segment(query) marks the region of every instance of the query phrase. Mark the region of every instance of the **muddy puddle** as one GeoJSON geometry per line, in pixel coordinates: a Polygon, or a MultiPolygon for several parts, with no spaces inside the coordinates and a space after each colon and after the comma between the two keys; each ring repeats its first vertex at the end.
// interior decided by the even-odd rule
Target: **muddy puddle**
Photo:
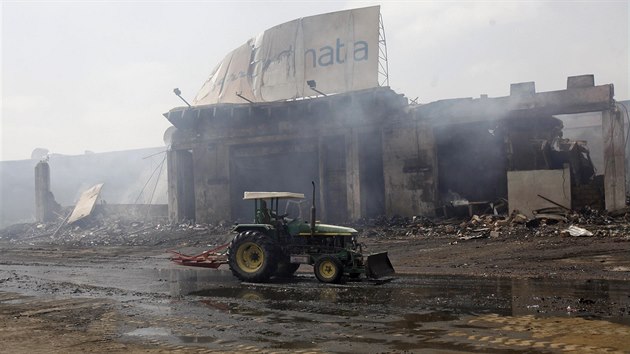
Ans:
{"type": "MultiPolygon", "coordinates": [[[[553,279],[518,279],[470,277],[420,277],[402,276],[378,282],[350,282],[338,285],[319,284],[313,276],[304,274],[288,280],[278,280],[268,284],[252,284],[235,282],[228,274],[194,270],[183,273],[178,270],[166,270],[159,276],[167,278],[171,294],[179,299],[168,304],[170,318],[187,318],[191,326],[180,327],[166,323],[146,323],[147,328],[170,328],[172,331],[146,336],[179,345],[192,345],[225,350],[344,352],[433,352],[443,350],[449,352],[630,352],[630,283],[621,281],[565,281],[553,279]]],[[[135,330],[131,335],[140,336],[152,333],[135,330]]]]}
{"type": "Polygon", "coordinates": [[[350,308],[369,309],[390,314],[400,312],[407,313],[412,308],[419,308],[433,312],[465,314],[492,313],[506,315],[575,316],[593,319],[603,319],[630,326],[630,282],[616,281],[566,281],[554,279],[522,279],[462,277],[395,277],[378,283],[367,281],[336,285],[320,284],[313,277],[301,275],[292,279],[278,280],[269,284],[254,284],[233,282],[223,283],[213,282],[214,278],[209,278],[206,283],[198,277],[177,279],[178,289],[189,289],[184,293],[179,294],[213,299],[257,301],[266,307],[275,308],[281,305],[287,308],[293,307],[297,310],[309,304],[334,304],[338,309],[350,308]]]}
{"type": "Polygon", "coordinates": [[[2,273],[2,290],[45,297],[40,300],[12,296],[0,297],[0,304],[4,306],[6,324],[14,322],[13,310],[29,314],[20,318],[24,328],[32,328],[34,321],[47,320],[53,330],[65,331],[71,325],[79,329],[73,338],[82,341],[84,327],[110,339],[108,348],[119,348],[118,340],[131,347],[153,348],[158,351],[207,352],[310,352],[343,353],[437,352],[536,353],[564,352],[585,353],[630,353],[630,281],[569,281],[554,279],[520,279],[458,276],[438,277],[399,276],[378,281],[348,282],[336,285],[320,284],[311,273],[299,273],[295,278],[275,280],[268,284],[239,283],[228,270],[214,270],[180,267],[162,267],[156,262],[139,267],[109,268],[100,265],[43,267],[11,266],[2,273]]]}

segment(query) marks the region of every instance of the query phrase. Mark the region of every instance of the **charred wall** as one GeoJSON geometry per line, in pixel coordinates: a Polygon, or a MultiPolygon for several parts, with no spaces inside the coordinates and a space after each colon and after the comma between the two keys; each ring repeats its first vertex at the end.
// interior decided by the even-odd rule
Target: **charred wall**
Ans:
{"type": "MultiPolygon", "coordinates": [[[[242,221],[250,220],[253,216],[252,202],[242,201],[243,191],[290,191],[311,195],[311,189],[310,180],[314,181],[319,185],[318,141],[312,137],[301,140],[287,140],[257,144],[244,144],[232,146],[230,150],[230,200],[232,200],[231,209],[231,219],[242,221]]],[[[322,204],[317,199],[317,205],[322,204]]]]}
{"type": "Polygon", "coordinates": [[[320,192],[321,200],[326,203],[320,203],[320,211],[326,218],[329,222],[342,222],[348,220],[348,210],[347,205],[348,201],[346,187],[347,182],[346,161],[346,142],[345,135],[333,135],[320,139],[319,150],[320,192]]]}
{"type": "Polygon", "coordinates": [[[625,178],[623,122],[614,107],[613,85],[594,86],[592,75],[568,79],[567,90],[536,93],[534,83],[512,84],[510,96],[494,98],[487,97],[444,100],[422,105],[409,105],[404,97],[385,87],[311,99],[269,103],[229,104],[176,108],[164,115],[176,128],[169,156],[169,207],[171,220],[193,217],[199,222],[217,222],[223,220],[251,220],[251,206],[241,201],[243,192],[248,190],[301,192],[310,197],[310,180],[318,182],[319,191],[316,197],[319,219],[328,222],[340,222],[382,215],[431,215],[447,201],[450,191],[472,201],[492,201],[498,198],[507,198],[507,170],[563,169],[563,152],[551,151],[550,144],[554,142],[563,124],[554,115],[602,111],[602,134],[614,133],[611,142],[605,142],[603,160],[605,165],[606,207],[611,210],[620,207],[625,199],[625,178]],[[190,155],[192,163],[181,162],[190,155]]]}
{"type": "Polygon", "coordinates": [[[437,161],[433,131],[432,127],[425,122],[406,118],[393,122],[384,129],[383,138],[384,149],[383,154],[383,169],[385,184],[385,203],[387,215],[391,216],[396,215],[408,216],[413,215],[433,215],[437,199],[437,161]]]}
{"type": "Polygon", "coordinates": [[[615,103],[613,85],[595,86],[592,74],[568,78],[566,90],[536,92],[534,82],[512,84],[510,96],[490,98],[484,95],[477,99],[468,98],[444,100],[411,107],[412,119],[427,123],[433,130],[437,159],[437,189],[440,195],[439,202],[446,205],[453,198],[476,202],[481,201],[490,202],[498,198],[507,198],[506,171],[528,171],[561,170],[568,164],[574,184],[572,194],[588,194],[587,198],[576,198],[580,205],[594,205],[593,200],[599,198],[602,205],[601,188],[605,191],[605,206],[609,211],[625,207],[625,191],[624,120],[618,107],[615,103]],[[599,126],[592,132],[596,137],[593,142],[605,142],[595,151],[603,151],[601,160],[604,166],[603,178],[595,178],[585,142],[567,140],[562,137],[563,123],[556,116],[583,114],[596,111],[595,117],[599,117],[599,126]]]}
{"type": "Polygon", "coordinates": [[[330,222],[338,222],[386,213],[384,202],[387,188],[384,177],[384,145],[383,130],[393,118],[403,115],[407,100],[386,87],[315,99],[263,104],[224,104],[172,110],[165,115],[178,130],[173,136],[169,158],[174,158],[173,169],[169,169],[169,203],[171,220],[180,220],[188,214],[181,206],[193,203],[195,219],[199,222],[217,222],[221,220],[249,221],[252,217],[251,205],[242,201],[243,191],[282,191],[299,192],[311,196],[310,181],[315,181],[319,187],[316,199],[319,219],[330,222]],[[177,156],[189,150],[192,155],[192,168],[176,167],[177,156]],[[194,195],[186,194],[181,185],[187,174],[192,174],[194,195]]]}

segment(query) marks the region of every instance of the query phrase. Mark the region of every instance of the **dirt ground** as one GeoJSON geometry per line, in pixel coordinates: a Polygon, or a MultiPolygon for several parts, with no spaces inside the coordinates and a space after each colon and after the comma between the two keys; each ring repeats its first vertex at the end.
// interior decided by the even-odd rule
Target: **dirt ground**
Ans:
{"type": "Polygon", "coordinates": [[[410,238],[398,238],[385,240],[369,239],[367,243],[371,251],[387,250],[394,266],[398,273],[433,275],[464,275],[490,277],[536,277],[570,279],[603,279],[630,280],[630,237],[621,236],[615,237],[573,237],[556,234],[522,235],[510,237],[486,238],[463,240],[446,235],[433,237],[429,239],[421,236],[410,238]]]}
{"type": "MultiPolygon", "coordinates": [[[[360,241],[365,244],[367,253],[388,251],[393,264],[399,274],[452,275],[519,277],[539,277],[573,279],[605,279],[630,280],[630,209],[613,214],[589,209],[571,213],[561,209],[547,218],[528,219],[523,215],[485,215],[448,219],[408,218],[398,217],[361,220],[350,225],[359,231],[360,241]],[[585,233],[583,236],[570,236],[569,227],[585,233]]],[[[151,222],[108,218],[97,214],[84,224],[59,226],[59,222],[14,225],[0,231],[0,247],[7,248],[83,249],[96,251],[104,247],[147,247],[157,252],[172,249],[195,253],[229,242],[233,236],[230,232],[231,224],[223,221],[217,225],[187,223],[169,224],[162,219],[151,222]]]]}
{"type": "Polygon", "coordinates": [[[174,248],[188,252],[202,251],[229,239],[228,228],[209,228],[197,225],[179,226],[176,230],[154,229],[141,223],[131,226],[145,231],[129,236],[117,235],[118,242],[91,244],[78,228],[58,240],[38,231],[55,227],[32,225],[0,233],[0,353],[130,352],[134,353],[175,352],[198,353],[225,352],[581,352],[630,352],[630,240],[625,219],[581,226],[593,232],[594,236],[574,237],[563,231],[567,225],[491,225],[499,220],[411,221],[390,220],[379,225],[357,224],[368,252],[387,251],[398,275],[388,283],[348,283],[333,287],[316,283],[308,266],[301,267],[295,280],[280,280],[266,286],[239,283],[225,270],[193,269],[170,264],[166,250],[174,248]],[[575,328],[586,328],[583,335],[572,334],[575,328]]]}

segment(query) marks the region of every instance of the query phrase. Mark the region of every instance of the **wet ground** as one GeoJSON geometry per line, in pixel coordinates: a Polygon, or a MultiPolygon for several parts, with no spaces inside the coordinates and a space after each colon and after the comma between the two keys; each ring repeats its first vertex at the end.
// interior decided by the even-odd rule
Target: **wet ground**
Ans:
{"type": "Polygon", "coordinates": [[[47,352],[322,352],[355,353],[412,352],[474,352],[501,353],[562,352],[593,353],[630,352],[630,282],[623,280],[564,279],[545,277],[506,277],[447,275],[402,275],[377,281],[348,282],[338,285],[319,284],[306,266],[295,277],[262,285],[237,282],[227,270],[194,269],[170,264],[162,251],[137,248],[61,249],[60,248],[0,248],[0,352],[20,353],[47,352]]]}

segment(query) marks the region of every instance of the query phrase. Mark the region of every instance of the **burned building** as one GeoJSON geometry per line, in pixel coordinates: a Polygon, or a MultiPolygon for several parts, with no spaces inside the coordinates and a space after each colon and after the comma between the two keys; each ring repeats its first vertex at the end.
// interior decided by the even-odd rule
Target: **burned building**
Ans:
{"type": "MultiPolygon", "coordinates": [[[[244,191],[261,190],[281,190],[308,193],[311,179],[319,185],[319,213],[327,220],[346,220],[385,213],[386,177],[384,173],[389,157],[382,147],[391,145],[388,141],[393,135],[384,134],[384,127],[393,127],[392,122],[408,115],[407,99],[387,88],[378,88],[314,99],[285,102],[246,104],[223,104],[174,109],[165,115],[177,129],[173,136],[171,148],[168,154],[169,202],[172,220],[192,218],[202,222],[248,218],[251,211],[241,200],[244,191]]],[[[427,203],[434,198],[427,195],[427,203]]]]}
{"type": "Polygon", "coordinates": [[[568,78],[567,89],[548,92],[535,92],[534,83],[512,84],[510,96],[494,98],[487,97],[444,100],[421,105],[409,104],[406,98],[386,87],[368,89],[309,99],[263,103],[225,103],[175,108],[164,115],[175,127],[168,156],[168,173],[169,211],[171,220],[194,219],[200,222],[216,222],[222,220],[249,220],[252,210],[241,200],[244,191],[279,190],[308,193],[311,179],[319,185],[317,200],[321,220],[338,222],[382,215],[433,215],[441,213],[454,199],[464,199],[471,205],[485,205],[499,199],[509,199],[509,184],[515,182],[536,205],[541,203],[531,183],[538,178],[536,185],[549,185],[564,197],[556,200],[553,192],[547,197],[569,207],[591,203],[566,196],[582,188],[597,192],[598,184],[585,142],[562,140],[562,121],[554,116],[590,112],[601,112],[604,169],[599,181],[605,196],[605,209],[613,210],[625,207],[625,155],[624,118],[615,107],[613,84],[595,86],[592,74],[568,78]],[[551,178],[535,171],[552,171],[551,178]],[[553,173],[557,173],[563,185],[553,184],[558,180],[553,173]]]}
{"type": "Polygon", "coordinates": [[[593,74],[568,78],[566,90],[536,93],[534,82],[511,84],[510,96],[495,98],[461,99],[440,101],[413,108],[416,116],[432,123],[437,151],[439,205],[446,205],[451,199],[464,200],[470,204],[479,203],[484,207],[498,199],[510,199],[510,210],[518,210],[530,215],[533,209],[556,205],[544,198],[551,199],[567,208],[596,207],[613,210],[625,207],[625,187],[624,122],[625,118],[615,104],[613,84],[595,86],[593,74]],[[563,135],[564,120],[557,118],[594,111],[600,122],[599,136],[604,145],[596,159],[603,162],[604,168],[598,171],[593,163],[587,141],[565,139],[563,135]]]}

